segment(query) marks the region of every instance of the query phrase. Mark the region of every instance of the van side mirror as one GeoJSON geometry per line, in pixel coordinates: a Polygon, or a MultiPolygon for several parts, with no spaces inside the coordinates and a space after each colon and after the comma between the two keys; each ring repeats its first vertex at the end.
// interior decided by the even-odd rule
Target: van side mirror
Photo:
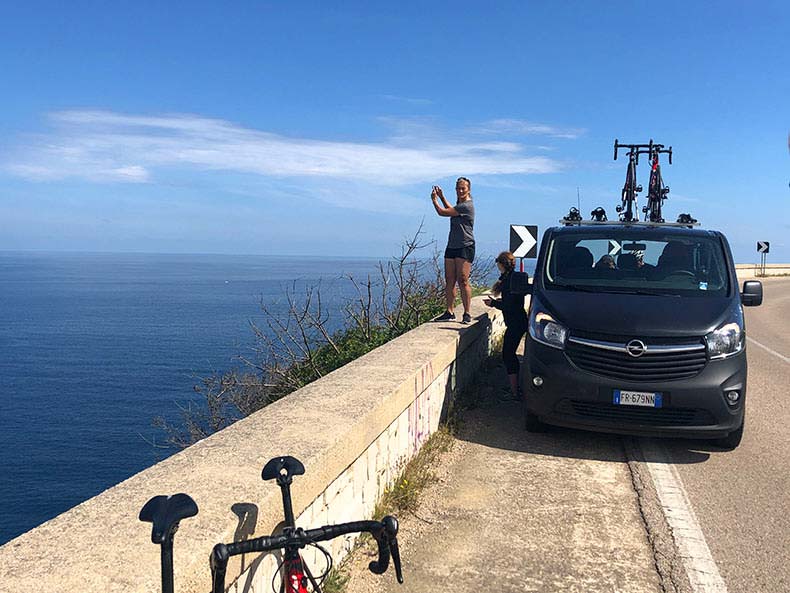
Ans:
{"type": "Polygon", "coordinates": [[[761,281],[745,281],[743,287],[741,294],[741,301],[744,306],[760,306],[763,300],[763,289],[761,281]]]}

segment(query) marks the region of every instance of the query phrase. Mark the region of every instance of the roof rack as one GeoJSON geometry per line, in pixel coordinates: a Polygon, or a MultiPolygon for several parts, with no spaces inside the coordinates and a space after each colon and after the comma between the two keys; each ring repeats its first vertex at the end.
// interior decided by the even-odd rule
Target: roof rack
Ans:
{"type": "Polygon", "coordinates": [[[691,228],[700,226],[699,222],[690,223],[668,222],[631,221],[613,221],[581,220],[570,221],[565,218],[559,220],[560,223],[566,226],[574,226],[593,225],[602,226],[645,227],[668,227],[691,228]]]}
{"type": "Polygon", "coordinates": [[[573,207],[566,216],[558,221],[565,226],[598,225],[623,226],[654,227],[679,227],[692,228],[701,225],[698,221],[686,213],[680,214],[676,222],[664,222],[642,221],[637,220],[627,221],[620,220],[612,221],[608,220],[604,209],[599,207],[591,212],[591,219],[583,220],[577,208],[573,207]]]}

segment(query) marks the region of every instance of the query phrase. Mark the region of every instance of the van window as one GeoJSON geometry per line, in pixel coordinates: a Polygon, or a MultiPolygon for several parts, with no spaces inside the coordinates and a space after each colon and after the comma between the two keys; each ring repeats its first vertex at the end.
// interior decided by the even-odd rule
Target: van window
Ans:
{"type": "Polygon", "coordinates": [[[544,280],[547,288],[604,292],[625,292],[706,297],[723,295],[729,293],[729,280],[723,246],[718,238],[706,235],[687,235],[663,233],[657,229],[591,229],[589,234],[579,233],[558,234],[550,242],[547,253],[547,262],[544,268],[544,280]]]}

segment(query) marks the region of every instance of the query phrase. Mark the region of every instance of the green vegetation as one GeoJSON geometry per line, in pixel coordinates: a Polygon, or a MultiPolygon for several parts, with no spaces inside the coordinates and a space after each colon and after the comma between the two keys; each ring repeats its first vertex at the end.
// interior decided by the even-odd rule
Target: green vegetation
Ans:
{"type": "Polygon", "coordinates": [[[344,593],[350,577],[345,564],[342,563],[338,566],[333,567],[322,586],[323,593],[344,593]]]}
{"type": "MultiPolygon", "coordinates": [[[[161,418],[154,418],[154,425],[164,430],[167,447],[186,447],[314,381],[442,313],[444,309],[444,276],[440,254],[434,251],[432,258],[419,257],[429,245],[420,243],[421,229],[401,247],[401,255],[380,263],[377,277],[369,276],[363,279],[345,276],[356,294],[338,311],[326,312],[322,306],[320,285],[310,287],[300,294],[293,288],[284,292],[288,307],[285,313],[276,313],[262,302],[263,326],[253,325],[255,344],[252,356],[241,356],[242,367],[203,378],[195,388],[203,400],[182,409],[182,423],[175,425],[161,418]],[[343,315],[340,331],[330,331],[329,327],[337,327],[337,315],[343,315]]],[[[472,268],[471,281],[477,295],[486,290],[481,281],[492,264],[479,258],[472,268]]]]}
{"type": "Polygon", "coordinates": [[[400,512],[413,511],[417,508],[419,497],[426,487],[435,480],[435,475],[432,470],[440,456],[450,450],[454,443],[454,437],[449,425],[441,425],[435,433],[431,435],[414,458],[407,463],[399,477],[390,488],[386,489],[374,512],[374,519],[379,520],[385,515],[390,514],[396,515],[400,512]]]}
{"type": "MultiPolygon", "coordinates": [[[[435,480],[435,475],[432,470],[441,455],[450,450],[454,444],[453,434],[447,425],[442,425],[426,442],[415,457],[405,465],[402,472],[391,487],[387,489],[374,510],[373,519],[379,520],[386,515],[400,515],[404,512],[414,512],[417,508],[420,496],[427,486],[435,480]]],[[[357,540],[353,550],[344,560],[332,569],[324,586],[324,593],[344,593],[350,577],[349,566],[354,556],[361,550],[372,556],[376,553],[377,547],[372,537],[368,534],[362,534],[357,540]]]]}

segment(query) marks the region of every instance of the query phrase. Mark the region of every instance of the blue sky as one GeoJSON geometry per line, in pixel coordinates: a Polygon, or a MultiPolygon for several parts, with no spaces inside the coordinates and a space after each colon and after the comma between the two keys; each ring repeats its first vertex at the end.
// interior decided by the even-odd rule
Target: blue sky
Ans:
{"type": "MultiPolygon", "coordinates": [[[[436,216],[429,202],[430,186],[440,183],[451,196],[455,176],[470,176],[477,213],[478,252],[493,253],[507,247],[509,224],[553,225],[575,202],[578,185],[584,214],[601,204],[613,215],[624,177],[624,160],[612,161],[612,141],[645,142],[650,138],[674,147],[673,165],[663,167],[670,192],[666,213],[692,212],[705,226],[725,231],[740,262],[757,261],[756,240],[771,240],[770,262],[790,261],[790,154],[790,5],[786,2],[737,3],[637,2],[437,2],[361,3],[289,2],[137,2],[4,3],[0,16],[0,250],[61,250],[388,256],[424,219],[426,235],[443,247],[449,222],[436,216]]],[[[640,181],[647,187],[647,166],[642,166],[640,181]]]]}

